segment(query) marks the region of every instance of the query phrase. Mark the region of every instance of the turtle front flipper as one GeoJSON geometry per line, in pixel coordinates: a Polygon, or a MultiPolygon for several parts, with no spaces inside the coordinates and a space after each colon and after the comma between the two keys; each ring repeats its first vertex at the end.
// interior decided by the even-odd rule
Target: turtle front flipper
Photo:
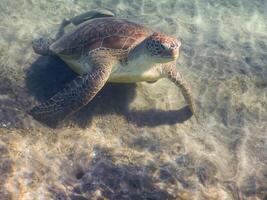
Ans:
{"type": "Polygon", "coordinates": [[[163,71],[164,75],[176,85],[179,87],[184,97],[184,98],[188,105],[193,115],[197,114],[196,113],[196,110],[195,105],[192,94],[191,88],[187,82],[183,79],[182,75],[178,72],[176,68],[175,63],[170,63],[172,64],[167,64],[163,66],[163,71]]]}
{"type": "Polygon", "coordinates": [[[108,79],[111,72],[112,65],[108,64],[104,65],[105,64],[99,64],[95,65],[91,72],[78,77],[69,84],[61,91],[56,94],[47,101],[33,108],[29,112],[34,118],[40,121],[48,124],[52,123],[56,123],[77,111],[82,107],[92,100],[94,97],[104,85],[108,79]]]}

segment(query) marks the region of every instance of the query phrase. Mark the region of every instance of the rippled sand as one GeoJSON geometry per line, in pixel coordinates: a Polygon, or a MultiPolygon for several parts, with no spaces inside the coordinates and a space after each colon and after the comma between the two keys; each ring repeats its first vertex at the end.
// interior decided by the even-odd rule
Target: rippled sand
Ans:
{"type": "Polygon", "coordinates": [[[267,11],[267,2],[263,0],[244,1],[230,0],[190,0],[120,1],[116,0],[98,1],[72,0],[60,1],[31,0],[17,1],[1,0],[0,5],[0,153],[0,199],[21,199],[25,200],[38,199],[194,199],[267,199],[267,11]],[[107,85],[93,101],[79,112],[56,128],[45,127],[28,116],[25,111],[59,91],[66,83],[75,77],[62,61],[53,57],[41,57],[33,53],[31,46],[32,39],[44,35],[54,34],[63,18],[72,16],[94,8],[109,8],[119,16],[139,22],[158,30],[182,38],[182,50],[177,66],[192,86],[199,113],[200,123],[190,118],[182,96],[175,86],[167,80],[161,80],[154,84],[143,83],[135,85],[107,85]]]}

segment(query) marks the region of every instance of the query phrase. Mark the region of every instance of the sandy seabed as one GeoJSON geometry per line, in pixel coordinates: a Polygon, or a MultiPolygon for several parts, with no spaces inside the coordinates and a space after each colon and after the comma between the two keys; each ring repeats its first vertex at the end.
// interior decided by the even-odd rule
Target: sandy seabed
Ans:
{"type": "Polygon", "coordinates": [[[267,199],[267,11],[267,2],[263,0],[156,0],[121,1],[117,0],[71,1],[20,0],[18,1],[0,0],[0,190],[0,199],[45,200],[49,199],[72,200],[99,199],[207,199],[221,200],[267,199]],[[177,67],[192,86],[195,100],[197,104],[200,123],[198,124],[189,115],[181,94],[174,85],[167,80],[161,80],[154,84],[142,83],[134,85],[107,85],[88,106],[55,128],[47,127],[32,119],[25,111],[53,95],[75,76],[62,61],[55,57],[44,57],[34,54],[31,48],[31,42],[34,38],[54,34],[63,18],[74,16],[85,11],[99,8],[107,8],[115,12],[117,16],[129,19],[182,39],[181,55],[177,63],[177,67]]]}

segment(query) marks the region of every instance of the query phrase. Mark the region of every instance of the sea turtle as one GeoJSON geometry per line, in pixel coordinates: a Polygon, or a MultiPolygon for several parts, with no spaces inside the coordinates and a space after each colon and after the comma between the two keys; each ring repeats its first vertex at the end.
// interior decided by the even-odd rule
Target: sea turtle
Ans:
{"type": "Polygon", "coordinates": [[[169,79],[179,87],[189,107],[193,114],[196,112],[191,90],[187,82],[183,78],[176,68],[176,60],[179,55],[179,49],[182,43],[175,38],[152,30],[144,26],[126,19],[119,19],[115,17],[105,17],[105,15],[93,15],[89,20],[87,15],[77,19],[82,23],[68,33],[56,39],[47,39],[41,38],[33,42],[33,48],[36,53],[43,55],[57,55],[68,64],[71,69],[79,75],[61,91],[56,94],[46,101],[30,110],[30,114],[36,119],[45,122],[56,121],[61,120],[75,112],[92,100],[105,84],[106,82],[121,83],[131,83],[145,81],[150,82],[154,82],[164,77],[169,79]],[[86,21],[81,19],[86,17],[86,21]]]}

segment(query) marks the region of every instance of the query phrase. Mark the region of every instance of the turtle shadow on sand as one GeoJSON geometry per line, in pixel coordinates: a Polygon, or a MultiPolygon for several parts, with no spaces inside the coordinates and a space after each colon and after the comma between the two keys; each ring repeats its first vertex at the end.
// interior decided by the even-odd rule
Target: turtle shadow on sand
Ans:
{"type": "MultiPolygon", "coordinates": [[[[177,110],[164,111],[155,109],[147,110],[133,111],[129,110],[128,105],[133,99],[135,95],[136,84],[115,84],[107,83],[104,87],[95,97],[91,102],[76,113],[67,120],[68,121],[78,125],[79,127],[84,128],[91,122],[92,116],[98,115],[102,115],[110,113],[115,113],[124,116],[129,121],[139,126],[150,126],[152,127],[164,124],[170,124],[181,123],[189,119],[192,115],[188,107],[177,110]]],[[[26,74],[26,85],[30,94],[34,96],[40,104],[64,88],[65,85],[77,76],[60,58],[52,56],[46,57],[41,55],[29,68],[26,74]]],[[[48,124],[49,126],[54,127],[59,123],[55,124],[48,124]]]]}

